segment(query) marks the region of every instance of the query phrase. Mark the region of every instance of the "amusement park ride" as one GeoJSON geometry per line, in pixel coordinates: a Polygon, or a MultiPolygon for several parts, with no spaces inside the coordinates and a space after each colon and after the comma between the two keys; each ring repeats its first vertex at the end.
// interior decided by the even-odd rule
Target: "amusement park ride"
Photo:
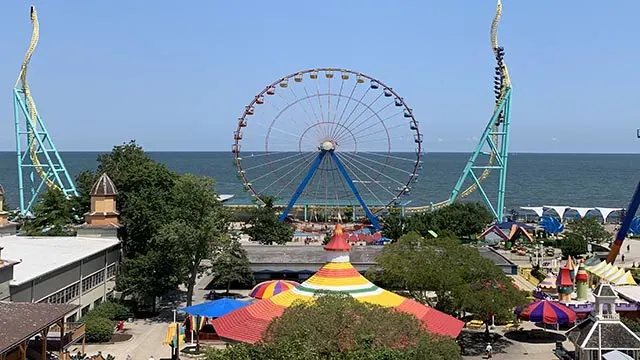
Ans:
{"type": "Polygon", "coordinates": [[[13,99],[16,142],[17,162],[20,209],[22,215],[28,214],[34,205],[40,192],[45,188],[58,188],[67,196],[77,195],[75,185],[60,156],[38,112],[27,81],[27,72],[30,61],[39,39],[39,24],[36,9],[32,6],[30,15],[32,26],[32,34],[29,46],[23,61],[18,79],[13,90],[13,99]]]}
{"type": "MultiPolygon", "coordinates": [[[[263,203],[271,195],[285,200],[281,220],[285,219],[296,205],[304,205],[305,213],[309,207],[320,206],[343,209],[347,206],[360,206],[373,228],[380,229],[377,213],[398,206],[410,212],[428,211],[448,205],[477,191],[497,220],[503,219],[507,167],[511,98],[511,83],[504,58],[504,49],[498,45],[497,32],[503,6],[499,0],[491,29],[491,44],[496,60],[494,88],[496,103],[493,113],[475,149],[448,199],[425,206],[406,208],[412,185],[418,181],[424,154],[423,136],[413,110],[395,90],[378,79],[360,72],[338,68],[318,68],[295,72],[267,85],[245,108],[237,123],[232,150],[239,177],[258,203],[263,203]],[[483,182],[493,170],[498,172],[498,197],[494,199],[483,189],[483,182]]],[[[46,188],[57,188],[68,196],[77,194],[76,188],[38,112],[27,81],[28,66],[39,39],[39,24],[35,8],[31,7],[32,36],[13,94],[21,214],[29,213],[36,201],[39,193],[46,188]]]]}
{"type": "MultiPolygon", "coordinates": [[[[417,182],[423,162],[423,137],[413,111],[399,94],[380,80],[360,72],[337,68],[316,68],[297,72],[281,78],[266,86],[245,108],[238,121],[232,148],[239,177],[257,202],[265,204],[266,197],[287,198],[281,220],[285,219],[297,203],[302,202],[306,220],[308,205],[338,208],[358,204],[373,227],[379,231],[380,225],[376,213],[402,204],[403,197],[409,195],[413,183],[417,182]]],[[[496,60],[494,87],[496,98],[494,111],[475,149],[448,199],[425,206],[406,208],[408,212],[428,211],[447,206],[477,190],[496,219],[503,221],[507,166],[512,85],[504,58],[504,49],[498,45],[497,31],[503,7],[499,0],[491,29],[491,44],[496,60]],[[498,171],[497,199],[491,199],[482,185],[493,169],[498,171]],[[486,163],[482,164],[482,156],[487,156],[486,163]]]]}

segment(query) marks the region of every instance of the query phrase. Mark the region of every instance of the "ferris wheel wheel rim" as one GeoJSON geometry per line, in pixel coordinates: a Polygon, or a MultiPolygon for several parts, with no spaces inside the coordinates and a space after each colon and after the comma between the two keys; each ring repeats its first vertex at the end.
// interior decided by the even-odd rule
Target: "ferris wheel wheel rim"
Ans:
{"type": "MultiPolygon", "coordinates": [[[[420,131],[419,124],[413,112],[404,99],[397,92],[380,80],[364,73],[345,68],[331,67],[319,67],[302,70],[289,74],[274,81],[261,90],[245,108],[242,114],[238,119],[238,124],[235,131],[240,134],[242,128],[241,123],[248,124],[247,117],[252,115],[247,111],[256,105],[259,98],[264,98],[269,90],[276,87],[283,82],[293,79],[297,76],[308,74],[315,72],[334,72],[347,73],[351,75],[359,76],[370,81],[379,84],[382,89],[390,92],[394,98],[400,101],[404,109],[409,111],[408,123],[415,125],[415,129],[409,130],[421,140],[423,135],[420,131]]],[[[372,211],[374,214],[390,207],[396,203],[406,192],[413,182],[420,169],[423,149],[422,142],[418,141],[416,147],[415,152],[416,156],[411,173],[402,190],[396,189],[397,194],[383,206],[378,209],[372,211]]],[[[241,139],[234,139],[234,145],[238,150],[234,155],[234,160],[245,189],[251,193],[253,198],[257,200],[263,206],[265,203],[261,196],[265,196],[253,188],[250,180],[245,174],[243,170],[242,163],[241,139]]],[[[391,153],[390,148],[387,154],[391,153]]]]}

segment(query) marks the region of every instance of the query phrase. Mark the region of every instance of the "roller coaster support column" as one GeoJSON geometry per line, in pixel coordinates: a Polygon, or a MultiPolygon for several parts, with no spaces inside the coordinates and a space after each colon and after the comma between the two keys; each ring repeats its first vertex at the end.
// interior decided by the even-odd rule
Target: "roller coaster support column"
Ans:
{"type": "Polygon", "coordinates": [[[454,202],[458,196],[466,180],[470,177],[475,184],[485,203],[497,221],[501,222],[504,218],[504,199],[506,188],[506,181],[508,152],[510,117],[511,93],[511,88],[508,88],[499,104],[496,108],[464,170],[453,190],[449,200],[450,204],[454,202]],[[474,172],[478,170],[497,170],[499,174],[498,185],[497,199],[494,204],[485,191],[479,179],[474,172]],[[477,159],[479,155],[484,153],[485,144],[489,146],[489,151],[496,153],[496,159],[495,164],[487,165],[475,165],[477,159]]]}
{"type": "Polygon", "coordinates": [[[640,182],[638,184],[635,191],[627,210],[622,223],[618,231],[613,244],[607,257],[606,262],[612,265],[617,257],[628,232],[634,217],[640,205],[640,182]]]}
{"type": "Polygon", "coordinates": [[[78,196],[77,191],[73,181],[42,120],[36,110],[36,119],[32,119],[23,90],[16,88],[13,92],[14,114],[15,126],[19,197],[21,214],[26,215],[36,203],[39,193],[47,187],[48,181],[58,186],[65,196],[78,196]],[[39,164],[34,163],[32,154],[35,148],[35,156],[40,159],[39,164]],[[25,176],[28,176],[30,187],[25,189],[25,176]],[[37,168],[41,168],[44,174],[42,178],[36,172],[37,168]],[[26,123],[23,130],[21,123],[23,117],[26,123]],[[26,139],[25,146],[22,149],[23,135],[26,139]]]}

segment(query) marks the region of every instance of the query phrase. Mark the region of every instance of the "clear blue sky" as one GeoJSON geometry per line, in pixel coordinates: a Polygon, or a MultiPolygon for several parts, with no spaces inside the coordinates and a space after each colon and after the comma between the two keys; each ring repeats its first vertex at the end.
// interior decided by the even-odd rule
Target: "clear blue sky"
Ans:
{"type": "MultiPolygon", "coordinates": [[[[384,80],[406,99],[420,121],[428,151],[471,151],[492,110],[492,76],[494,61],[489,44],[489,28],[495,5],[494,0],[400,1],[357,0],[349,1],[146,1],[138,0],[82,1],[78,0],[50,1],[35,1],[41,22],[41,41],[30,67],[30,84],[41,113],[60,150],[108,150],[115,144],[135,138],[149,150],[229,151],[236,120],[246,103],[269,82],[299,69],[328,66],[352,68],[384,80]]],[[[516,152],[637,152],[640,146],[634,132],[640,125],[640,21],[640,2],[636,0],[606,1],[504,0],[504,13],[500,36],[514,84],[511,149],[516,152]]],[[[14,150],[11,90],[30,36],[29,2],[14,0],[0,3],[0,90],[0,150],[14,150]]]]}

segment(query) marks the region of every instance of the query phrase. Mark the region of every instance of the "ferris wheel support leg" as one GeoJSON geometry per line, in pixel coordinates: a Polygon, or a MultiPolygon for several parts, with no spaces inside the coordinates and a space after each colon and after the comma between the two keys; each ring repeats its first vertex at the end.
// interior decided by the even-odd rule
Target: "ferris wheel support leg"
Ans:
{"type": "MultiPolygon", "coordinates": [[[[318,154],[312,165],[309,169],[306,176],[298,187],[296,191],[286,207],[280,216],[280,221],[284,221],[289,213],[304,190],[310,181],[326,154],[327,151],[321,150],[318,154]]],[[[306,217],[306,208],[305,206],[305,219],[306,217]]]]}
{"type": "Polygon", "coordinates": [[[22,216],[27,214],[36,202],[41,191],[45,188],[46,180],[50,179],[57,184],[66,196],[77,196],[78,194],[74,183],[42,120],[36,110],[36,119],[31,118],[26,100],[24,100],[24,92],[20,89],[13,89],[15,122],[17,159],[20,197],[20,208],[22,216]],[[37,156],[43,155],[44,159],[39,165],[34,163],[29,155],[33,143],[29,139],[29,133],[34,134],[33,139],[36,143],[36,152],[37,156]],[[26,171],[31,175],[31,183],[30,196],[25,195],[24,176],[26,171]],[[34,173],[37,166],[41,167],[45,174],[44,178],[37,180],[34,173]],[[22,136],[27,137],[26,148],[21,149],[22,136]],[[24,132],[21,128],[21,121],[23,117],[25,121],[24,132]]]}
{"type": "Polygon", "coordinates": [[[466,180],[470,178],[474,181],[485,203],[497,221],[502,221],[504,212],[504,196],[506,189],[506,177],[508,150],[508,136],[510,120],[510,109],[511,89],[507,89],[506,93],[499,105],[495,110],[486,127],[474,151],[465,166],[462,173],[455,186],[449,199],[449,204],[455,202],[466,180]],[[495,207],[484,190],[481,183],[475,175],[474,170],[478,170],[495,169],[499,171],[499,182],[498,197],[495,207]],[[497,164],[490,166],[485,166],[475,165],[477,159],[487,145],[491,151],[497,154],[496,160],[497,164]],[[496,128],[495,124],[500,116],[504,111],[504,119],[500,126],[496,128]],[[498,143],[495,143],[491,137],[498,136],[498,143]]]}
{"type": "Polygon", "coordinates": [[[376,231],[380,231],[381,229],[378,219],[370,210],[360,195],[358,190],[351,179],[347,172],[342,163],[332,150],[330,151],[330,155],[336,164],[339,171],[344,178],[348,185],[359,202],[365,213],[367,217],[376,231]]]}
{"type": "Polygon", "coordinates": [[[624,217],[622,224],[619,229],[617,233],[614,241],[606,260],[606,263],[613,264],[629,231],[631,224],[640,205],[640,182],[639,182],[633,195],[627,210],[624,217]]]}

